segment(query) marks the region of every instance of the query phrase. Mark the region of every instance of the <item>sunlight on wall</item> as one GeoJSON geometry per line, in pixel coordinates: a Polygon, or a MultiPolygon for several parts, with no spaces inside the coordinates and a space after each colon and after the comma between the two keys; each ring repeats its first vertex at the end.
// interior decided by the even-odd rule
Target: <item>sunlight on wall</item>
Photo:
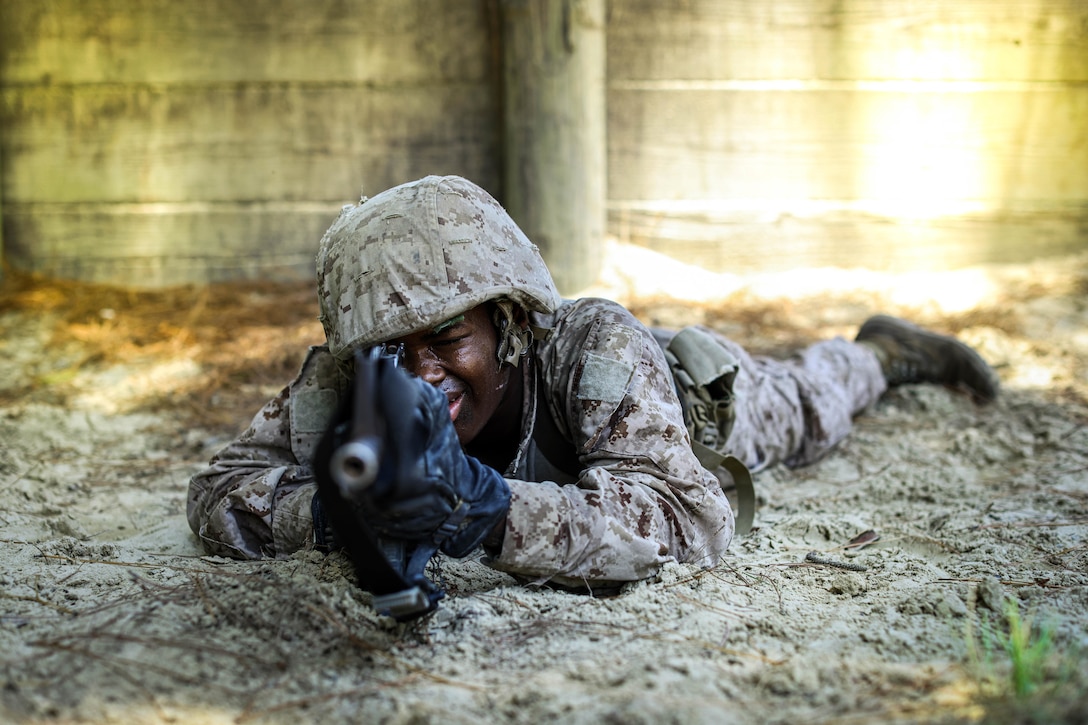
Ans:
{"type": "Polygon", "coordinates": [[[938,97],[934,103],[894,102],[878,103],[865,122],[865,136],[875,139],[866,153],[857,174],[859,187],[866,196],[874,197],[871,208],[903,220],[923,220],[975,211],[979,205],[975,200],[984,196],[988,162],[979,148],[963,145],[949,145],[948,139],[970,137],[972,121],[965,105],[942,105],[938,97]]]}
{"type": "Polygon", "coordinates": [[[897,67],[908,68],[916,80],[881,82],[861,85],[862,90],[877,94],[864,108],[855,126],[856,132],[867,146],[856,173],[859,195],[876,199],[874,206],[884,207],[883,213],[908,221],[972,212],[976,200],[987,197],[987,175],[994,173],[977,123],[975,102],[967,102],[963,94],[984,88],[986,84],[967,81],[924,80],[980,77],[982,69],[975,68],[967,48],[929,48],[922,52],[904,48],[911,58],[897,63],[897,67]]]}

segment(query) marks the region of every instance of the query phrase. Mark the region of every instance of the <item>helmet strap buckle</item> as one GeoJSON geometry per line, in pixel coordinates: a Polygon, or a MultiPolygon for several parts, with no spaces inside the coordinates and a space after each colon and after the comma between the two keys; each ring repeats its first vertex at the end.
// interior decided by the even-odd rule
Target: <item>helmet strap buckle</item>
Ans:
{"type": "Polygon", "coordinates": [[[498,330],[498,343],[497,356],[500,366],[504,364],[516,367],[520,364],[520,359],[528,354],[535,338],[531,328],[518,324],[515,318],[515,305],[512,301],[504,299],[495,302],[494,320],[498,330]]]}

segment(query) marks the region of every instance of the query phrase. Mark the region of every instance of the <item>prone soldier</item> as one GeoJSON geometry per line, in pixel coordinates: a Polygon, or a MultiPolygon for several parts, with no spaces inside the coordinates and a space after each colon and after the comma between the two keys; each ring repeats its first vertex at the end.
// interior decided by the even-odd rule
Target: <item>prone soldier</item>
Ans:
{"type": "MultiPolygon", "coordinates": [[[[963,343],[886,316],[870,318],[852,342],[839,338],[816,343],[787,361],[752,356],[736,343],[701,327],[657,336],[620,305],[603,299],[562,300],[538,251],[495,199],[480,187],[460,177],[428,176],[345,208],[322,238],[317,257],[318,298],[327,344],[310,348],[298,377],[258,412],[249,428],[190,481],[187,512],[190,525],[209,553],[241,558],[283,557],[303,548],[343,546],[356,530],[368,531],[409,580],[435,550],[460,558],[483,546],[488,565],[529,581],[600,590],[652,576],[669,561],[715,566],[734,536],[736,519],[723,488],[722,466],[729,458],[754,471],[773,464],[804,465],[824,455],[849,433],[854,417],[876,401],[891,384],[930,382],[962,387],[984,403],[997,396],[998,379],[978,354],[963,343]],[[412,494],[394,493],[354,502],[317,485],[325,474],[337,422],[344,423],[358,351],[389,343],[401,347],[403,364],[396,380],[414,391],[407,406],[383,402],[382,414],[400,434],[389,436],[378,477],[416,480],[412,494]],[[389,555],[388,542],[404,544],[399,555],[389,555]]],[[[441,594],[430,590],[425,609],[441,594]]]]}

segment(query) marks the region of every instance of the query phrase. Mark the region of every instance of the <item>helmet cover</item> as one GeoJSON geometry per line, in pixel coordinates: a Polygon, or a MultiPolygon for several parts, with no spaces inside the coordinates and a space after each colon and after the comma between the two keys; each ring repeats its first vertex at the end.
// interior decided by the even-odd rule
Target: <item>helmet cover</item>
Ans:
{"type": "Polygon", "coordinates": [[[341,360],[349,357],[352,350],[434,327],[485,302],[507,298],[529,311],[550,313],[561,301],[551,276],[537,248],[490,193],[460,176],[430,176],[392,188],[344,209],[322,238],[316,262],[321,319],[331,354],[341,360]]]}

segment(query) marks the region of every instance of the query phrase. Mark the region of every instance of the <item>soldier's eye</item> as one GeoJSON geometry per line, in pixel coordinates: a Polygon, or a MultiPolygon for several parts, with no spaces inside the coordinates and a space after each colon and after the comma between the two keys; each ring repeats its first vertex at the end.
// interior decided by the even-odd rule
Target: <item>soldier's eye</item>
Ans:
{"type": "Polygon", "coordinates": [[[433,343],[435,347],[449,347],[457,344],[463,341],[469,337],[468,333],[456,336],[438,340],[433,343]]]}

